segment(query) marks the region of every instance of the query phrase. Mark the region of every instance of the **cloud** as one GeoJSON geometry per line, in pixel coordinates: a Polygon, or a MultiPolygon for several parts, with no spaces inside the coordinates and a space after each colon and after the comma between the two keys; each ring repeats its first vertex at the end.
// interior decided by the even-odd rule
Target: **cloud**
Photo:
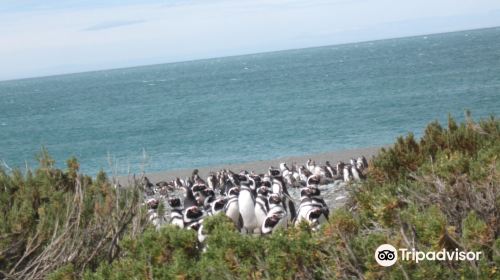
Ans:
{"type": "Polygon", "coordinates": [[[113,21],[103,22],[83,29],[83,31],[97,31],[107,29],[120,27],[130,25],[138,24],[143,23],[148,21],[144,20],[116,20],[118,21],[113,21]]]}
{"type": "MultiPolygon", "coordinates": [[[[41,10],[23,10],[1,14],[0,35],[1,40],[0,49],[0,80],[6,79],[150,64],[194,59],[325,45],[464,29],[500,25],[500,17],[491,12],[500,8],[499,0],[461,0],[459,5],[455,0],[427,0],[410,2],[394,0],[246,0],[235,1],[227,0],[174,0],[162,3],[151,0],[139,4],[136,0],[119,0],[109,0],[117,5],[101,4],[88,7],[86,0],[84,7],[76,5],[69,8],[45,8],[41,10]]],[[[82,0],[69,0],[73,3],[82,0]]]]}

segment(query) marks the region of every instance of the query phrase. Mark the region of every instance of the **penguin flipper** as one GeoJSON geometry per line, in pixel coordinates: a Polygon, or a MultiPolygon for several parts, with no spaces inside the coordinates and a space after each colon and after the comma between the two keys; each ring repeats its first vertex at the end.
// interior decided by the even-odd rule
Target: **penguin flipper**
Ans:
{"type": "Polygon", "coordinates": [[[237,226],[238,228],[238,232],[239,230],[240,232],[243,227],[244,223],[243,224],[243,219],[240,213],[238,220],[238,224],[237,226]]]}
{"type": "Polygon", "coordinates": [[[296,214],[295,203],[294,205],[293,201],[289,200],[288,203],[289,211],[291,216],[291,220],[294,221],[296,219],[297,213],[296,214]]]}

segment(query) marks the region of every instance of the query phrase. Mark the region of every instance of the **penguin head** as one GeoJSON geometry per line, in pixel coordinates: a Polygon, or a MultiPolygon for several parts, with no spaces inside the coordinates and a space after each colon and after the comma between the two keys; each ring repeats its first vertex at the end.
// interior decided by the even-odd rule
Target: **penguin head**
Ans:
{"type": "Polygon", "coordinates": [[[188,220],[195,220],[203,216],[203,211],[197,206],[192,206],[188,208],[187,207],[185,214],[186,218],[188,218],[188,220]]]}
{"type": "Polygon", "coordinates": [[[153,198],[153,199],[148,200],[147,205],[149,210],[150,209],[157,209],[159,205],[159,201],[158,200],[153,198]]]}
{"type": "Polygon", "coordinates": [[[309,221],[311,221],[318,220],[319,218],[323,213],[322,209],[320,208],[315,208],[308,213],[308,217],[307,217],[309,221]]]}
{"type": "Polygon", "coordinates": [[[194,223],[188,226],[188,228],[193,230],[198,231],[200,229],[201,225],[201,223],[197,222],[195,223],[194,223]]]}
{"type": "Polygon", "coordinates": [[[202,192],[197,192],[193,193],[194,198],[197,206],[203,206],[206,198],[203,194],[202,192]]]}
{"type": "Polygon", "coordinates": [[[278,212],[274,214],[269,216],[264,220],[262,228],[262,234],[267,234],[271,233],[276,226],[284,216],[284,213],[280,212],[278,212]]]}
{"type": "Polygon", "coordinates": [[[262,186],[257,189],[257,193],[260,195],[267,196],[269,192],[269,188],[265,186],[262,186]]]}
{"type": "Polygon", "coordinates": [[[310,188],[306,187],[305,188],[301,188],[300,193],[300,197],[302,198],[306,197],[310,197],[311,193],[311,192],[310,188]]]}
{"type": "Polygon", "coordinates": [[[340,160],[337,164],[337,170],[340,170],[344,168],[345,165],[346,164],[341,161],[340,160]]]}
{"type": "Polygon", "coordinates": [[[209,209],[211,204],[215,201],[215,196],[209,196],[205,197],[205,198],[203,202],[203,206],[206,208],[204,209],[209,209]]]}
{"type": "Polygon", "coordinates": [[[316,186],[313,186],[309,187],[309,192],[311,196],[320,196],[321,194],[320,190],[316,186]]]}
{"type": "Polygon", "coordinates": [[[207,187],[203,184],[194,184],[192,187],[192,189],[193,193],[197,192],[201,192],[205,190],[206,188],[207,187]]]}
{"type": "Polygon", "coordinates": [[[283,162],[279,164],[280,168],[281,171],[288,170],[288,167],[286,163],[284,162],[283,162]]]}
{"type": "Polygon", "coordinates": [[[316,175],[314,175],[310,176],[307,180],[307,184],[308,186],[313,185],[319,185],[320,183],[320,177],[316,175]]]}
{"type": "Polygon", "coordinates": [[[228,195],[229,196],[238,196],[240,191],[238,187],[234,187],[230,189],[229,188],[228,195]]]}
{"type": "Polygon", "coordinates": [[[181,203],[180,199],[175,197],[172,197],[168,199],[168,204],[173,208],[181,207],[181,203]]]}
{"type": "Polygon", "coordinates": [[[260,187],[261,181],[260,177],[256,176],[249,176],[248,179],[250,184],[250,188],[254,191],[258,188],[260,187]]]}
{"type": "Polygon", "coordinates": [[[220,198],[216,200],[212,203],[212,210],[215,211],[221,211],[225,206],[227,201],[226,198],[220,198]]]}
{"type": "Polygon", "coordinates": [[[268,198],[269,205],[270,204],[272,204],[277,205],[281,203],[282,203],[282,199],[280,195],[275,193],[273,194],[271,194],[268,198]]]}
{"type": "Polygon", "coordinates": [[[268,188],[271,188],[272,184],[272,180],[267,174],[263,179],[261,183],[261,186],[264,186],[268,188]]]}
{"type": "Polygon", "coordinates": [[[205,188],[202,192],[205,197],[215,197],[215,192],[211,189],[205,188]]]}
{"type": "Polygon", "coordinates": [[[278,169],[271,167],[269,169],[269,175],[272,177],[277,177],[281,175],[281,171],[278,169]]]}

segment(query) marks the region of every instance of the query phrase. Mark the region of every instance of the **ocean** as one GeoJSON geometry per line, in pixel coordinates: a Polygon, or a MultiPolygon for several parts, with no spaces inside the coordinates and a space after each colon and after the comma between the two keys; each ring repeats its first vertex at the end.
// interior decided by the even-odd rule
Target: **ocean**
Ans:
{"type": "Polygon", "coordinates": [[[83,173],[95,174],[101,169],[119,174],[160,171],[253,161],[394,143],[397,136],[413,132],[419,137],[427,124],[435,119],[445,123],[449,114],[463,121],[465,109],[471,109],[474,119],[500,114],[500,27],[478,30],[422,36],[231,57],[75,74],[0,82],[0,161],[12,168],[36,167],[35,155],[45,146],[60,167],[70,156],[77,156],[83,173]]]}

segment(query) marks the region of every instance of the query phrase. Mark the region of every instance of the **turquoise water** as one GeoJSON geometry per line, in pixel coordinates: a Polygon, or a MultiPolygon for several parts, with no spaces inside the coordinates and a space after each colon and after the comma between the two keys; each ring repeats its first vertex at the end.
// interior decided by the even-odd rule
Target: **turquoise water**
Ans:
{"type": "Polygon", "coordinates": [[[465,109],[470,109],[476,118],[500,114],[500,28],[481,30],[269,53],[198,61],[40,78],[0,82],[0,158],[11,167],[33,165],[35,155],[43,144],[62,167],[67,158],[73,155],[79,158],[84,172],[93,174],[101,168],[110,171],[109,158],[118,173],[155,171],[249,161],[392,143],[397,136],[412,131],[418,136],[428,122],[437,119],[445,122],[448,112],[462,120],[465,109]]]}

